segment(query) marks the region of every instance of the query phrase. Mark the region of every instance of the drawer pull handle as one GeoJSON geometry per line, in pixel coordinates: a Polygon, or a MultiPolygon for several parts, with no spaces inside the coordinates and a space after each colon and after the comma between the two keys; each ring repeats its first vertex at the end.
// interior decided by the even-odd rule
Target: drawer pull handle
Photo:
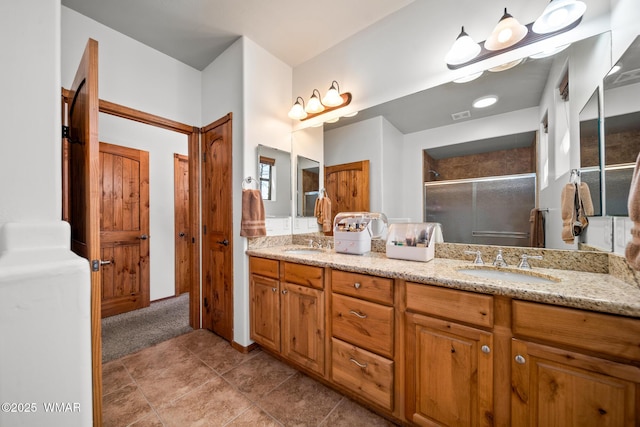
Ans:
{"type": "Polygon", "coordinates": [[[488,345],[484,345],[481,347],[481,351],[486,354],[489,354],[491,351],[490,347],[488,345]]]}
{"type": "Polygon", "coordinates": [[[366,363],[363,364],[359,362],[353,358],[350,358],[349,360],[356,365],[361,368],[367,368],[368,364],[366,363]]]}
{"type": "Polygon", "coordinates": [[[365,314],[363,314],[353,310],[349,310],[351,311],[349,313],[354,315],[358,317],[359,318],[363,319],[367,318],[367,315],[365,314]]]}
{"type": "Polygon", "coordinates": [[[354,284],[354,288],[357,289],[358,289],[362,286],[361,285],[359,282],[355,282],[354,284]]]}
{"type": "Polygon", "coordinates": [[[515,358],[516,363],[520,364],[524,364],[526,363],[526,359],[521,355],[516,355],[515,358]]]}

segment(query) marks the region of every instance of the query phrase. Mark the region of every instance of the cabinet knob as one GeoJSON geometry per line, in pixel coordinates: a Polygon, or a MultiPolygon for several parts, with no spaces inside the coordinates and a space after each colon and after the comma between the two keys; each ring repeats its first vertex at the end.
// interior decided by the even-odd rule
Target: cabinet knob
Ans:
{"type": "Polygon", "coordinates": [[[526,359],[521,355],[516,355],[515,358],[516,363],[520,364],[524,364],[526,363],[526,359]]]}
{"type": "Polygon", "coordinates": [[[361,285],[359,282],[355,282],[354,284],[354,288],[357,289],[358,289],[362,286],[361,285]]]}
{"type": "Polygon", "coordinates": [[[273,287],[272,290],[274,292],[278,291],[277,290],[277,288],[273,287]]]}
{"type": "Polygon", "coordinates": [[[285,289],[286,290],[282,290],[281,293],[284,295],[288,293],[289,292],[285,289]]]}
{"type": "Polygon", "coordinates": [[[481,351],[486,354],[489,354],[491,351],[490,347],[488,345],[484,345],[481,347],[481,351]]]}

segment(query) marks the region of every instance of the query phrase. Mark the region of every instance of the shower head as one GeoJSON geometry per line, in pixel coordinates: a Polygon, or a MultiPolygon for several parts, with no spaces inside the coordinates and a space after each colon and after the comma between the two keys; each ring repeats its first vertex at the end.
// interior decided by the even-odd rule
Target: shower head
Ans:
{"type": "Polygon", "coordinates": [[[432,170],[427,171],[430,173],[433,173],[434,177],[436,177],[436,178],[440,176],[440,172],[439,174],[437,171],[430,169],[432,170]]]}

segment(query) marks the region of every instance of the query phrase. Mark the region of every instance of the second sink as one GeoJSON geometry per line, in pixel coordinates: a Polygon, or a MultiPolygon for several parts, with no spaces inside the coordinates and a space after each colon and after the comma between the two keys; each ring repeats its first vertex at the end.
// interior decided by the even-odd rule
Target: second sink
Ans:
{"type": "Polygon", "coordinates": [[[529,273],[521,273],[514,271],[508,271],[493,269],[471,268],[463,268],[457,270],[457,272],[481,278],[488,279],[501,280],[524,283],[557,283],[559,280],[529,273]]]}

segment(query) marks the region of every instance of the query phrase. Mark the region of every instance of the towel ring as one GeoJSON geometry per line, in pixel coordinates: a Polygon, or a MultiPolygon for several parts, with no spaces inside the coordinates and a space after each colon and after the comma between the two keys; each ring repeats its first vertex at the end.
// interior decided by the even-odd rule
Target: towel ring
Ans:
{"type": "Polygon", "coordinates": [[[255,181],[256,185],[256,189],[258,189],[257,180],[250,176],[249,176],[245,178],[244,179],[242,182],[242,189],[246,189],[249,184],[249,186],[252,185],[255,181]]]}

